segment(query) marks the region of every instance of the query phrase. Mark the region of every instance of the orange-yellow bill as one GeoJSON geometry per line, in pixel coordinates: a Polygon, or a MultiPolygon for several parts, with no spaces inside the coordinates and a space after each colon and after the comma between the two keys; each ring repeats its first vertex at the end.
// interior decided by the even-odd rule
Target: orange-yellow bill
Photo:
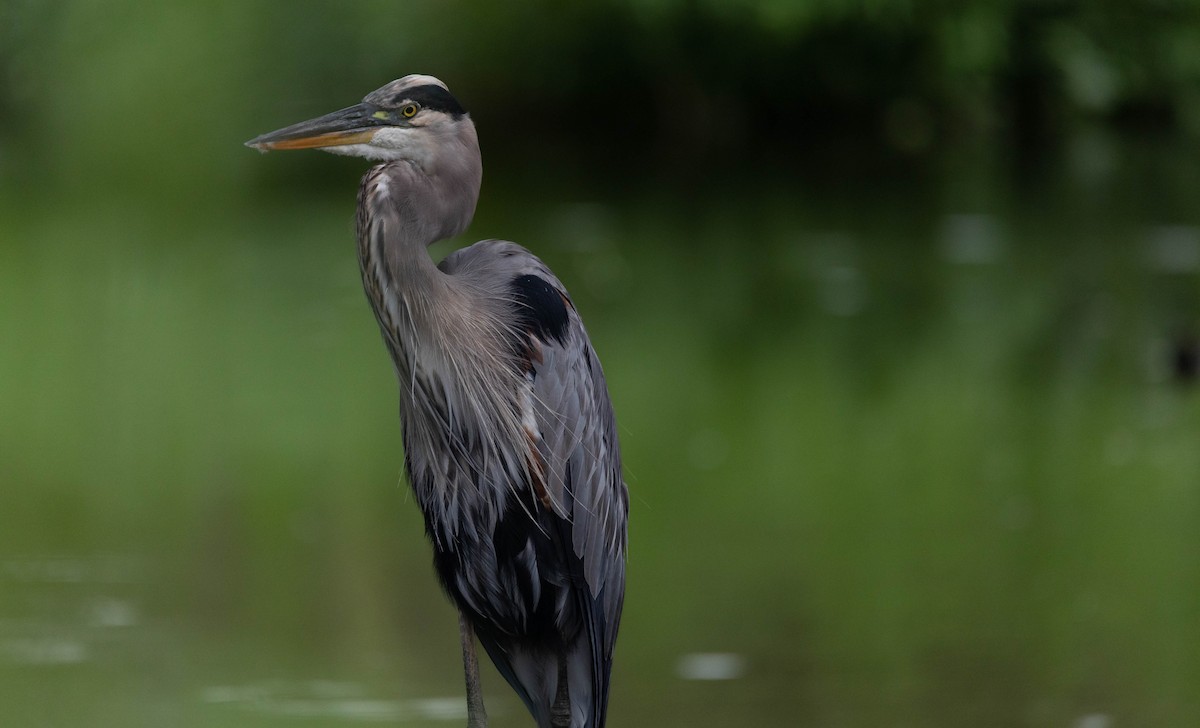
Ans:
{"type": "Polygon", "coordinates": [[[292,125],[259,136],[249,141],[245,145],[264,151],[316,148],[368,143],[380,127],[395,124],[390,112],[364,103],[292,125]]]}
{"type": "Polygon", "coordinates": [[[364,143],[369,142],[375,133],[374,129],[344,132],[331,132],[305,137],[275,140],[252,141],[246,144],[262,150],[288,150],[337,146],[364,143]]]}

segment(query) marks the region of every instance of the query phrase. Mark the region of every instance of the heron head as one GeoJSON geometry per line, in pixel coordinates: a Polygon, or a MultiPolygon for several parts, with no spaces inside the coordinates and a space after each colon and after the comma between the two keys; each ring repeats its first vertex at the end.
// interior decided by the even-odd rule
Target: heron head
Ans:
{"type": "Polygon", "coordinates": [[[376,161],[408,160],[430,172],[447,153],[479,153],[473,124],[463,108],[439,79],[427,75],[413,74],[393,81],[367,95],[360,104],[258,136],[245,144],[260,151],[317,148],[342,155],[357,156],[376,161]]]}

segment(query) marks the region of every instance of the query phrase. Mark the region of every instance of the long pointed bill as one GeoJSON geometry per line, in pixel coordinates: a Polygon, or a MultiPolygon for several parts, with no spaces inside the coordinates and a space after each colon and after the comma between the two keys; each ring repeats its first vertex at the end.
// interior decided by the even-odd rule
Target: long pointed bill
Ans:
{"type": "Polygon", "coordinates": [[[259,136],[245,143],[249,147],[264,151],[315,148],[365,143],[369,142],[379,127],[395,124],[389,112],[367,104],[359,104],[313,119],[288,126],[259,136]]]}

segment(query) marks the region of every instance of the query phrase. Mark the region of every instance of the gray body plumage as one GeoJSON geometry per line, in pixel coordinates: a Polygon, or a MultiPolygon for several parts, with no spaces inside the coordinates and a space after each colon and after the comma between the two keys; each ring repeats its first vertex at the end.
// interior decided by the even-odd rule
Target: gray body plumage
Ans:
{"type": "Polygon", "coordinates": [[[540,726],[600,727],[604,723],[612,658],[624,593],[627,499],[613,413],[602,370],[580,318],[563,285],[539,258],[514,243],[488,239],[456,252],[435,266],[426,249],[429,244],[463,232],[473,215],[481,179],[481,164],[473,123],[435,78],[409,75],[365,97],[365,113],[378,114],[423,105],[410,124],[379,129],[367,143],[343,144],[328,149],[379,160],[362,179],[358,201],[358,250],[363,283],[397,373],[406,467],[434,549],[435,565],[443,584],[501,673],[523,699],[540,726]]]}

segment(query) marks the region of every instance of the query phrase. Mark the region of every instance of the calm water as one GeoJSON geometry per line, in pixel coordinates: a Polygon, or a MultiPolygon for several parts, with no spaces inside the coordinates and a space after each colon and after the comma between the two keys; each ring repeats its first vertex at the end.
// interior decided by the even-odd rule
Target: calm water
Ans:
{"type": "MultiPolygon", "coordinates": [[[[538,250],[572,289],[605,364],[618,412],[632,498],[630,579],[610,712],[613,726],[1189,726],[1200,713],[1200,404],[1185,364],[1200,326],[1200,185],[1180,149],[1083,137],[1033,171],[1016,169],[1001,149],[961,150],[929,164],[879,169],[834,163],[730,178],[528,185],[517,167],[493,169],[472,235],[510,237],[538,250]]],[[[352,244],[353,167],[326,190],[293,194],[282,178],[255,204],[216,200],[195,210],[164,191],[154,206],[116,195],[66,211],[40,192],[9,193],[3,211],[12,242],[0,248],[0,724],[19,726],[444,726],[464,723],[455,616],[436,586],[419,516],[404,484],[391,370],[359,288],[352,244]]],[[[484,687],[495,726],[529,725],[519,703],[489,665],[484,687]]]]}

